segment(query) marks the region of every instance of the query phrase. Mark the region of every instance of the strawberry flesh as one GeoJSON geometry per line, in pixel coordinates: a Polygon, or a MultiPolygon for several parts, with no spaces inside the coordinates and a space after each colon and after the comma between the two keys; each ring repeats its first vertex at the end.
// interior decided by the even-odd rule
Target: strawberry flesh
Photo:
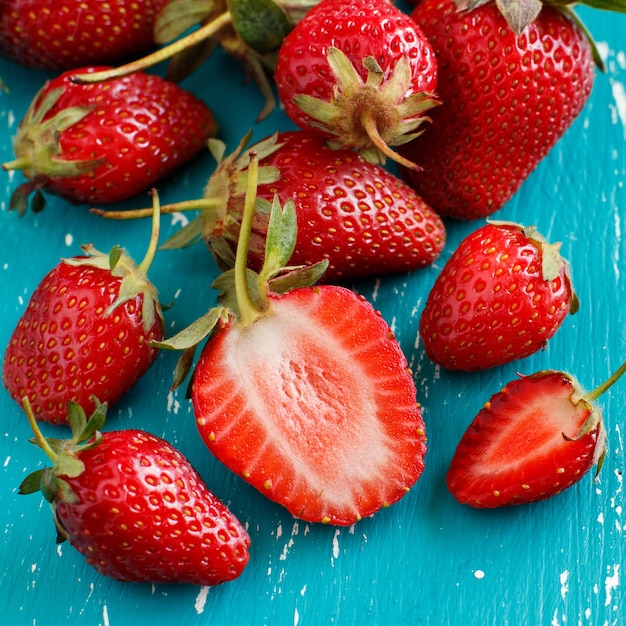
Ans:
{"type": "Polygon", "coordinates": [[[280,503],[298,518],[346,526],[400,499],[423,473],[426,446],[425,431],[415,387],[404,356],[383,318],[374,312],[370,304],[343,287],[327,286],[297,289],[282,296],[270,295],[270,310],[249,326],[242,328],[232,321],[222,327],[206,346],[197,365],[192,390],[192,400],[200,434],[216,457],[271,499],[280,503]]]}
{"type": "Polygon", "coordinates": [[[501,391],[493,396],[476,417],[463,436],[453,457],[447,476],[447,484],[450,491],[459,502],[476,507],[497,507],[543,500],[567,488],[580,479],[596,463],[604,445],[604,432],[599,412],[582,396],[578,383],[562,372],[544,371],[511,382],[501,391]]]}

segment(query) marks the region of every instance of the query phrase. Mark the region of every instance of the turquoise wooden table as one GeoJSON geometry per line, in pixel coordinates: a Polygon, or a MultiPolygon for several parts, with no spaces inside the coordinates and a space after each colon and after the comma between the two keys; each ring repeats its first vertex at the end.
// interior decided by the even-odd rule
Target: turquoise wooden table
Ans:
{"type": "MultiPolygon", "coordinates": [[[[250,564],[238,580],[212,589],[175,585],[155,586],[114,582],[97,574],[68,543],[57,546],[48,505],[37,495],[19,496],[16,489],[26,474],[44,463],[43,454],[28,442],[30,430],[22,413],[4,390],[0,391],[0,618],[12,626],[43,625],[135,626],[144,624],[289,626],[369,624],[378,625],[413,624],[440,626],[569,625],[626,624],[626,515],[623,486],[626,380],[620,381],[603,399],[609,442],[605,467],[595,483],[590,475],[568,491],[546,502],[507,510],[479,511],[458,505],[445,489],[444,476],[459,437],[487,398],[517,374],[548,368],[564,369],[576,375],[588,389],[604,381],[626,356],[626,18],[580,11],[599,43],[608,70],[597,77],[591,98],[578,120],[497,217],[537,226],[551,241],[562,241],[581,303],[579,314],[569,317],[544,352],[495,370],[469,375],[444,372],[428,362],[417,338],[419,316],[434,278],[461,239],[483,222],[447,224],[449,241],[436,266],[422,271],[350,284],[380,310],[396,333],[412,366],[428,429],[427,469],[413,490],[397,504],[347,529],[299,522],[225,469],[207,453],[197,434],[190,405],[182,390],[169,392],[175,354],[162,354],[143,380],[110,413],[108,428],[140,427],[170,440],[191,460],[210,487],[248,527],[252,540],[250,564]]],[[[0,344],[2,351],[38,280],[62,257],[79,253],[79,244],[91,242],[102,250],[120,242],[137,260],[143,257],[150,226],[147,220],[116,224],[93,215],[86,208],[50,198],[44,213],[19,217],[7,209],[10,192],[21,180],[21,175],[0,175],[0,344]]],[[[259,125],[254,122],[263,100],[231,60],[219,54],[184,84],[212,105],[221,126],[220,136],[232,150],[251,126],[256,140],[290,126],[279,110],[259,125]]],[[[174,305],[165,313],[170,334],[186,326],[216,301],[210,284],[218,271],[203,244],[185,250],[159,252],[150,274],[165,301],[174,305]]],[[[11,159],[11,139],[28,103],[47,75],[0,61],[0,72],[11,92],[0,94],[0,160],[11,159]]],[[[197,197],[215,164],[207,153],[158,187],[164,203],[197,197]]],[[[180,228],[180,216],[164,217],[164,238],[180,228]]],[[[126,202],[127,207],[147,206],[147,196],[126,202]]]]}

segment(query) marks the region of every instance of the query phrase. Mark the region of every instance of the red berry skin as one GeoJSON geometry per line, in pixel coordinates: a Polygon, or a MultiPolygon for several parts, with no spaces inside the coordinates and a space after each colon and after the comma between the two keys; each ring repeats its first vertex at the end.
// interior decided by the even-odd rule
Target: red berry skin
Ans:
{"type": "Polygon", "coordinates": [[[469,11],[458,12],[453,0],[422,0],[411,14],[433,47],[438,63],[438,94],[443,103],[430,113],[432,122],[421,136],[398,151],[422,167],[422,171],[402,170],[406,178],[438,213],[445,217],[467,220],[488,216],[501,209],[579,115],[590,95],[594,79],[594,65],[590,44],[578,27],[567,17],[551,6],[544,5],[538,17],[517,36],[492,2],[469,11]]]}
{"type": "MultiPolygon", "coordinates": [[[[445,244],[446,232],[441,218],[405,183],[382,167],[368,162],[352,150],[333,150],[327,147],[322,139],[302,130],[279,133],[277,142],[283,146],[259,163],[263,167],[277,167],[280,175],[276,182],[258,185],[258,197],[271,203],[276,194],[283,205],[289,198],[295,202],[298,224],[297,242],[289,265],[311,265],[327,258],[329,266],[322,278],[324,282],[414,270],[430,265],[438,258],[445,244]]],[[[249,266],[258,271],[264,260],[267,219],[257,214],[250,243],[249,266]]],[[[227,235],[232,245],[236,245],[244,202],[244,194],[231,194],[228,211],[235,221],[227,235]]]]}
{"type": "Polygon", "coordinates": [[[542,349],[558,329],[576,302],[566,263],[557,255],[556,260],[561,265],[557,274],[548,280],[543,275],[543,261],[546,255],[556,253],[555,247],[538,241],[535,235],[529,237],[520,226],[514,224],[490,223],[469,234],[453,253],[433,285],[420,319],[420,334],[426,354],[434,362],[448,369],[474,371],[499,366],[514,360],[524,358],[542,349]]]}
{"type": "Polygon", "coordinates": [[[3,0],[0,10],[0,53],[15,62],[34,69],[60,71],[92,64],[113,64],[135,56],[149,49],[153,44],[153,29],[156,17],[169,0],[118,0],[82,2],[74,0],[3,0]]]}
{"type": "Polygon", "coordinates": [[[31,104],[31,108],[22,121],[14,142],[16,161],[3,164],[5,169],[20,168],[35,186],[79,203],[110,203],[124,200],[148,189],[188,160],[206,146],[206,139],[216,131],[215,119],[206,104],[179,86],[158,76],[140,72],[118,79],[96,84],[77,84],[71,81],[72,75],[106,69],[102,67],[89,67],[66,72],[46,83],[31,104]],[[62,124],[63,114],[85,107],[84,112],[76,115],[76,122],[65,129],[62,124]],[[44,100],[59,88],[61,92],[48,110],[49,103],[44,100]],[[31,116],[44,114],[41,122],[52,125],[45,129],[31,116]],[[64,172],[62,167],[76,166],[76,171],[64,172]],[[41,152],[49,153],[41,159],[41,152]]]}
{"type": "Polygon", "coordinates": [[[553,496],[579,481],[598,461],[604,452],[606,435],[599,411],[585,399],[578,383],[567,374],[555,371],[543,371],[510,382],[490,399],[474,419],[459,442],[445,479],[450,492],[460,503],[479,508],[492,508],[541,501],[553,496]]]}
{"type": "Polygon", "coordinates": [[[117,402],[150,367],[159,352],[147,342],[161,340],[163,336],[160,313],[153,302],[155,317],[149,329],[144,328],[142,310],[144,295],[140,294],[121,304],[107,315],[106,310],[118,297],[122,279],[109,271],[90,266],[74,266],[62,261],[46,275],[36,289],[11,336],[3,357],[2,382],[14,400],[20,404],[23,397],[28,396],[37,419],[55,424],[66,424],[68,400],[74,400],[90,415],[95,406],[92,396],[111,405],[117,402]]]}
{"type": "Polygon", "coordinates": [[[77,501],[55,500],[53,507],[58,525],[74,547],[86,558],[88,563],[105,576],[122,581],[158,583],[187,583],[201,585],[215,585],[238,578],[249,561],[250,537],[232,512],[211,492],[183,455],[164,440],[139,430],[104,432],[100,443],[76,455],[85,465],[84,471],[77,477],[58,476],[68,483],[77,501]]]}

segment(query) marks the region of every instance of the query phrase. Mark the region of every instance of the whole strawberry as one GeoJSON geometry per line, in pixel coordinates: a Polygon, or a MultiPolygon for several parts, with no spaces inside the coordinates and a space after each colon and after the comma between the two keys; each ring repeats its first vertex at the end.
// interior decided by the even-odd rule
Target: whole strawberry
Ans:
{"type": "Polygon", "coordinates": [[[475,507],[499,507],[544,500],[572,486],[597,464],[599,473],[605,453],[606,434],[601,413],[595,401],[621,376],[626,368],[626,362],[604,383],[587,394],[570,374],[552,370],[541,371],[512,381],[490,399],[472,422],[458,444],[447,474],[447,484],[453,496],[460,502],[475,507]]]}
{"type": "Polygon", "coordinates": [[[218,306],[162,346],[185,350],[180,362],[189,364],[196,344],[209,336],[193,373],[191,398],[199,432],[210,451],[232,471],[301,520],[347,526],[403,498],[423,472],[426,440],[420,405],[416,402],[416,389],[404,355],[386,322],[369,303],[349,289],[333,285],[312,286],[327,262],[315,266],[285,267],[295,243],[295,208],[293,202],[274,203],[268,228],[266,262],[258,275],[245,267],[256,185],[253,172],[234,269],[220,276],[214,285],[221,290],[218,306]]]}
{"type": "MultiPolygon", "coordinates": [[[[29,180],[14,191],[10,207],[24,213],[30,195],[34,192],[32,208],[39,211],[42,207],[42,189],[80,203],[111,203],[126,199],[146,190],[192,157],[206,145],[206,138],[216,131],[214,116],[206,104],[184,89],[155,75],[139,73],[103,84],[79,85],[71,81],[72,72],[66,72],[46,83],[35,97],[21,123],[13,142],[16,159],[3,165],[4,170],[21,170],[29,180]]],[[[82,71],[90,72],[99,69],[93,66],[82,71]]]]}
{"type": "Polygon", "coordinates": [[[169,0],[111,0],[104,2],[97,0],[82,1],[74,0],[3,0],[0,6],[0,54],[18,63],[32,68],[48,70],[65,70],[91,64],[108,64],[120,61],[145,51],[153,45],[153,30],[156,17],[169,0]]]}
{"type": "Polygon", "coordinates": [[[431,360],[447,369],[475,371],[497,366],[531,355],[544,347],[569,313],[577,311],[578,303],[570,278],[568,265],[558,252],[560,244],[550,244],[532,227],[523,227],[514,223],[492,222],[469,234],[453,253],[433,285],[420,319],[420,334],[426,353],[431,360]]]}
{"type": "Polygon", "coordinates": [[[535,1],[470,3],[463,0],[421,0],[411,15],[435,50],[439,71],[438,93],[443,103],[432,112],[432,123],[420,138],[403,147],[402,154],[422,167],[422,171],[404,170],[406,177],[431,206],[443,216],[461,219],[475,219],[493,214],[505,204],[575,120],[587,102],[594,80],[594,50],[568,6],[540,3],[535,1]],[[499,10],[506,7],[506,18],[499,10]]]}
{"type": "Polygon", "coordinates": [[[67,404],[71,399],[90,413],[94,406],[94,397],[111,405],[118,401],[148,369],[157,357],[158,350],[149,343],[163,338],[164,324],[156,289],[146,276],[155,252],[158,236],[157,222],[155,218],[152,240],[144,260],[137,266],[121,248],[114,247],[109,254],[103,254],[90,245],[82,246],[86,255],[64,259],[44,277],[33,293],[27,306],[11,336],[3,357],[1,382],[18,404],[27,395],[37,419],[62,425],[67,419],[67,404]]]}
{"type": "Polygon", "coordinates": [[[24,406],[36,436],[34,442],[44,449],[54,464],[29,476],[21,484],[20,493],[27,494],[40,490],[51,505],[60,541],[68,540],[99,573],[114,579],[129,582],[165,583],[187,583],[199,585],[215,585],[237,578],[248,563],[250,538],[236,517],[208,488],[186,458],[165,440],[140,430],[99,432],[105,420],[106,405],[98,405],[88,422],[83,410],[73,403],[69,403],[69,421],[72,426],[72,439],[47,441],[41,434],[26,398],[24,406]]]}
{"type": "MultiPolygon", "coordinates": [[[[249,245],[248,266],[258,271],[263,266],[270,208],[275,195],[282,204],[290,200],[294,202],[299,225],[296,244],[289,263],[293,265],[312,265],[326,258],[329,266],[322,279],[326,282],[356,277],[414,270],[429,265],[440,255],[446,240],[445,228],[442,221],[407,184],[380,166],[367,162],[354,151],[329,149],[321,138],[303,131],[290,131],[271,136],[249,148],[259,156],[260,170],[257,203],[259,209],[255,215],[249,245]]],[[[206,186],[204,199],[161,207],[164,212],[202,208],[201,214],[163,246],[173,248],[187,245],[203,238],[222,264],[232,267],[245,201],[245,189],[249,159],[248,151],[241,155],[245,142],[232,154],[222,160],[218,153],[224,145],[212,140],[210,146],[220,163],[206,186]]],[[[148,210],[115,212],[98,212],[104,216],[124,218],[147,215],[148,210]]]]}
{"type": "Polygon", "coordinates": [[[437,63],[429,44],[411,18],[387,0],[323,0],[302,19],[285,38],[279,50],[275,73],[277,91],[286,113],[300,128],[309,130],[330,141],[332,147],[357,148],[370,160],[382,163],[387,156],[412,168],[412,163],[404,159],[390,148],[407,142],[421,133],[420,127],[426,119],[425,113],[438,103],[434,95],[437,83],[437,63]]]}

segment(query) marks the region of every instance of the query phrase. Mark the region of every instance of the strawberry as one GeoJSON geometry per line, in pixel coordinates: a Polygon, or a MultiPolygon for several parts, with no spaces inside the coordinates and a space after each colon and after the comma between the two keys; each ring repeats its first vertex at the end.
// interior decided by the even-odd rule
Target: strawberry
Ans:
{"type": "Polygon", "coordinates": [[[120,247],[114,247],[109,254],[103,254],[90,245],[81,247],[86,254],[62,260],[39,283],[11,336],[3,357],[2,383],[17,403],[27,395],[38,419],[56,424],[65,423],[67,416],[67,402],[72,399],[90,413],[94,406],[94,397],[112,404],[118,401],[150,367],[159,351],[148,342],[163,339],[164,323],[156,289],[146,276],[156,250],[158,235],[158,203],[155,196],[155,217],[151,242],[144,260],[137,266],[120,247]]]}
{"type": "Polygon", "coordinates": [[[323,0],[302,19],[285,38],[278,52],[275,74],[278,95],[289,118],[301,128],[310,130],[331,141],[332,147],[360,149],[370,160],[382,162],[387,156],[412,168],[412,164],[389,148],[406,142],[420,134],[419,128],[426,119],[424,114],[438,103],[434,95],[437,82],[437,64],[431,47],[413,20],[387,0],[323,0]]]}
{"type": "Polygon", "coordinates": [[[492,397],[474,419],[461,439],[452,459],[446,478],[449,490],[459,502],[475,507],[496,507],[533,502],[549,498],[576,483],[596,464],[600,470],[605,453],[606,435],[602,415],[595,402],[622,374],[626,367],[625,363],[604,383],[589,393],[585,393],[578,382],[569,374],[552,370],[541,371],[512,381],[492,397]]]}
{"type": "Polygon", "coordinates": [[[438,95],[444,103],[432,112],[432,123],[423,136],[400,149],[404,156],[422,166],[422,171],[404,170],[403,175],[442,216],[469,220],[491,215],[505,204],[575,120],[587,102],[594,80],[594,50],[568,5],[542,4],[536,0],[517,2],[474,2],[447,0],[421,0],[411,15],[434,49],[438,64],[438,95]],[[499,11],[505,7],[507,18],[499,11]],[[463,11],[468,5],[477,7],[463,11]]]}
{"type": "Polygon", "coordinates": [[[163,345],[184,350],[181,369],[190,362],[196,344],[205,336],[210,335],[195,367],[191,389],[191,399],[200,435],[211,452],[232,471],[295,516],[306,521],[350,525],[403,497],[423,472],[426,447],[425,430],[415,387],[405,356],[385,321],[366,300],[344,287],[330,285],[312,286],[326,262],[313,267],[283,268],[295,243],[295,207],[291,200],[282,208],[276,200],[269,220],[267,260],[259,274],[246,270],[247,244],[253,215],[256,180],[256,159],[252,159],[247,199],[234,270],[227,271],[214,284],[221,290],[220,305],[163,345]]]}
{"type": "Polygon", "coordinates": [[[110,0],[106,2],[80,2],[76,0],[3,0],[0,10],[0,54],[18,63],[32,68],[59,71],[91,64],[105,64],[117,62],[145,51],[153,45],[153,29],[156,17],[169,0],[110,0]]]}
{"type": "Polygon", "coordinates": [[[560,326],[569,312],[576,312],[578,303],[569,274],[569,266],[559,253],[560,244],[549,244],[534,228],[503,222],[490,222],[466,237],[452,254],[433,285],[420,319],[420,335],[428,357],[437,364],[452,370],[480,370],[501,365],[531,355],[544,347],[560,326]]]}
{"type": "Polygon", "coordinates": [[[53,462],[52,466],[29,475],[21,484],[20,493],[29,494],[40,490],[51,505],[60,541],[68,540],[99,573],[114,579],[130,582],[166,583],[189,583],[199,585],[215,585],[237,578],[248,563],[250,538],[238,519],[208,488],[183,454],[166,441],[139,429],[100,433],[106,414],[106,404],[98,405],[88,421],[85,412],[76,404],[69,402],[68,420],[72,425],[72,438],[68,440],[46,440],[40,432],[26,397],[23,404],[36,436],[33,442],[42,448],[53,462]]]}
{"type": "MultiPolygon", "coordinates": [[[[72,72],[65,72],[56,78],[46,82],[34,99],[21,123],[14,141],[15,160],[2,165],[5,170],[22,170],[29,181],[15,190],[10,205],[21,213],[25,211],[29,195],[34,192],[32,209],[42,209],[42,189],[81,203],[109,203],[121,201],[149,188],[205,147],[207,137],[216,131],[214,116],[206,105],[186,90],[157,76],[140,73],[104,84],[77,85],[70,80],[72,72]]],[[[85,68],[88,73],[99,68],[85,68]]]]}
{"type": "MultiPolygon", "coordinates": [[[[258,154],[261,167],[257,201],[259,207],[249,245],[249,266],[258,271],[263,264],[270,207],[275,194],[282,203],[294,200],[299,224],[296,246],[289,263],[295,265],[311,265],[326,258],[330,264],[322,279],[326,282],[362,276],[413,270],[431,264],[440,254],[445,244],[446,234],[442,221],[407,184],[381,167],[368,162],[351,150],[330,150],[322,139],[304,131],[289,131],[269,137],[249,148],[258,154]]],[[[210,147],[220,162],[205,190],[205,199],[161,207],[164,213],[189,209],[204,209],[199,216],[162,247],[186,246],[203,237],[221,263],[231,267],[238,238],[244,203],[249,156],[241,153],[245,140],[234,153],[222,160],[223,144],[211,140],[210,147]]],[[[107,217],[127,218],[148,215],[147,210],[116,212],[96,211],[107,217]]]]}

